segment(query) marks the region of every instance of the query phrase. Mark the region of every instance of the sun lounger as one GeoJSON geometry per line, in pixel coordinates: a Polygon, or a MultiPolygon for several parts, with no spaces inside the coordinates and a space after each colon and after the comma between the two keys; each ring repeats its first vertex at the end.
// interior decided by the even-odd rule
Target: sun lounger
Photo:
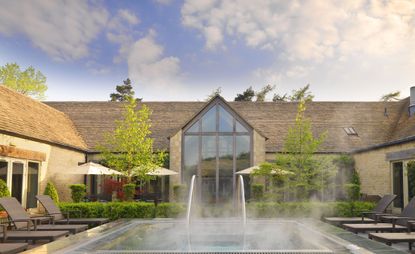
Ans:
{"type": "Polygon", "coordinates": [[[375,221],[383,220],[390,221],[390,223],[380,223],[374,222],[376,223],[362,224],[343,224],[343,228],[344,228],[355,233],[371,231],[382,232],[393,232],[406,231],[408,227],[406,227],[408,220],[415,220],[415,197],[411,199],[411,200],[403,210],[401,214],[396,216],[390,215],[380,215],[375,221]]]}
{"type": "Polygon", "coordinates": [[[12,254],[21,252],[26,250],[28,246],[28,244],[26,243],[0,243],[0,254],[12,254]]]}
{"type": "Polygon", "coordinates": [[[396,195],[386,195],[382,197],[382,198],[377,204],[375,208],[371,211],[360,213],[363,215],[360,217],[327,217],[323,218],[324,221],[328,223],[336,225],[356,223],[371,223],[375,222],[375,215],[380,214],[384,214],[387,208],[392,202],[396,197],[396,195]]]}
{"type": "Polygon", "coordinates": [[[53,241],[61,237],[70,235],[69,231],[27,231],[29,230],[23,231],[19,231],[15,230],[9,231],[6,230],[6,225],[0,225],[0,238],[2,239],[2,243],[3,242],[7,240],[33,241],[40,240],[44,240],[53,241]]]}
{"type": "Polygon", "coordinates": [[[409,250],[412,250],[412,245],[415,241],[415,232],[412,232],[414,228],[413,227],[415,226],[415,222],[413,221],[408,221],[407,224],[407,232],[391,233],[370,233],[368,237],[371,239],[381,242],[385,243],[388,245],[393,245],[391,244],[396,243],[407,242],[408,244],[409,250]]]}
{"type": "Polygon", "coordinates": [[[47,216],[30,217],[30,216],[20,204],[16,198],[12,197],[4,197],[0,199],[0,205],[5,209],[8,214],[10,220],[14,226],[16,230],[22,230],[33,229],[36,231],[68,231],[74,234],[79,232],[84,231],[88,228],[88,225],[65,225],[41,224],[42,222],[47,221],[53,222],[53,217],[47,216]]]}
{"type": "MultiPolygon", "coordinates": [[[[36,197],[39,201],[44,207],[48,215],[53,216],[55,225],[56,224],[87,224],[90,226],[94,226],[101,225],[110,221],[109,220],[108,218],[70,218],[69,212],[64,215],[59,208],[49,196],[45,195],[37,195],[36,197]]],[[[81,211],[74,211],[79,213],[80,217],[82,217],[81,211]]]]}

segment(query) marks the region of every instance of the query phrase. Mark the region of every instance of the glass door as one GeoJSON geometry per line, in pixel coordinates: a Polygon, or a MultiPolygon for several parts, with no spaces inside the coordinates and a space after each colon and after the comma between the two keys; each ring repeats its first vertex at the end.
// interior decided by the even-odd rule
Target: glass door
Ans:
{"type": "Polygon", "coordinates": [[[27,193],[26,208],[36,208],[37,204],[36,195],[38,195],[38,191],[39,173],[39,163],[29,162],[28,165],[28,170],[27,189],[27,193]]]}
{"type": "Polygon", "coordinates": [[[14,197],[21,203],[22,203],[23,197],[23,190],[24,182],[23,184],[24,177],[23,179],[24,164],[20,162],[13,162],[12,167],[12,180],[11,193],[12,197],[14,197]]]}
{"type": "Polygon", "coordinates": [[[403,180],[403,162],[396,162],[392,163],[392,180],[393,194],[397,195],[397,197],[394,201],[393,203],[394,207],[399,208],[403,208],[404,202],[403,180]]]}

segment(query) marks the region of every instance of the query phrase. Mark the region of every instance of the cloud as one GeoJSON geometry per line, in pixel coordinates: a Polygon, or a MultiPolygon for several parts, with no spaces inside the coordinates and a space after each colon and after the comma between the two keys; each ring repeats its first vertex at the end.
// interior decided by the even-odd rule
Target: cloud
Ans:
{"type": "Polygon", "coordinates": [[[130,48],[134,41],[135,26],[140,23],[140,18],[130,11],[126,9],[119,9],[116,15],[112,17],[108,23],[106,36],[108,40],[112,43],[119,44],[120,46],[118,53],[114,58],[114,63],[119,63],[126,59],[128,55],[130,48]]]}
{"type": "Polygon", "coordinates": [[[170,5],[172,2],[172,0],[153,0],[157,3],[163,5],[170,5]]]}
{"type": "Polygon", "coordinates": [[[180,66],[180,59],[172,56],[164,56],[164,48],[155,41],[156,34],[154,30],[150,30],[146,36],[138,40],[132,45],[127,58],[129,76],[140,88],[147,89],[156,89],[158,91],[166,91],[165,88],[172,89],[176,86],[179,86],[180,66]]]}
{"type": "Polygon", "coordinates": [[[328,58],[346,56],[352,54],[366,54],[370,56],[391,55],[403,49],[410,49],[415,43],[414,29],[415,25],[415,2],[410,0],[383,1],[379,0],[331,1],[280,1],[264,0],[252,1],[248,0],[226,1],[211,0],[197,1],[186,0],[181,9],[183,25],[197,30],[204,36],[206,43],[206,48],[213,50],[223,47],[225,37],[233,37],[242,39],[248,47],[269,50],[283,54],[286,60],[295,61],[314,61],[318,62],[328,58]]]}
{"type": "Polygon", "coordinates": [[[18,34],[22,34],[28,38],[34,46],[39,48],[50,56],[56,60],[74,60],[89,56],[89,45],[98,35],[102,30],[106,23],[108,18],[108,12],[101,6],[95,2],[90,2],[78,0],[68,1],[63,0],[49,1],[36,0],[32,1],[2,1],[2,8],[0,8],[0,33],[7,36],[13,36],[18,34]]]}

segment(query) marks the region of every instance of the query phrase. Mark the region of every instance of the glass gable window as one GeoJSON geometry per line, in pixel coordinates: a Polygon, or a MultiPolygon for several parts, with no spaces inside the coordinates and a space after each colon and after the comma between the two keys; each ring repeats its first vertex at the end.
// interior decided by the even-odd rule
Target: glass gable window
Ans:
{"type": "Polygon", "coordinates": [[[183,160],[182,182],[189,186],[192,175],[198,175],[198,183],[201,188],[200,193],[202,201],[206,203],[225,202],[232,199],[236,183],[235,172],[251,166],[251,142],[252,132],[251,128],[247,125],[228,107],[217,101],[199,115],[184,129],[183,136],[183,160]]]}

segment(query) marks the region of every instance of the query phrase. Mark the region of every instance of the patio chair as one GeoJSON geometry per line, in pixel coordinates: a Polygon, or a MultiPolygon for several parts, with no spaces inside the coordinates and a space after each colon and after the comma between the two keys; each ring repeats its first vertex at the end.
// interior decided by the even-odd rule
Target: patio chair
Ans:
{"type": "Polygon", "coordinates": [[[378,214],[376,217],[375,223],[359,224],[343,224],[343,228],[344,228],[355,233],[371,231],[382,232],[386,231],[387,232],[396,232],[408,230],[406,226],[409,219],[410,220],[415,220],[415,198],[414,196],[403,210],[400,215],[392,216],[394,215],[384,215],[378,214]],[[385,221],[390,221],[390,223],[377,223],[381,220],[385,221]]]}
{"type": "Polygon", "coordinates": [[[8,214],[10,221],[16,230],[26,230],[45,231],[68,231],[73,234],[84,231],[88,228],[88,225],[64,225],[44,224],[40,224],[46,221],[53,222],[53,217],[49,216],[41,216],[31,217],[20,204],[16,198],[12,197],[4,197],[0,199],[0,205],[5,209],[8,214]]]}
{"type": "MultiPolygon", "coordinates": [[[[0,225],[1,229],[0,233],[0,237],[4,243],[6,240],[31,241],[35,242],[38,240],[43,240],[52,241],[57,240],[55,239],[65,236],[67,236],[71,233],[68,231],[19,231],[15,230],[11,231],[7,231],[7,226],[5,225],[0,225]]],[[[29,224],[29,222],[26,223],[29,224]]]]}
{"type": "Polygon", "coordinates": [[[407,242],[409,250],[412,250],[412,245],[415,241],[415,232],[413,232],[414,226],[415,226],[415,222],[413,221],[408,221],[407,224],[407,232],[389,233],[369,233],[368,237],[373,240],[374,240],[385,243],[390,246],[395,243],[407,242]]]}
{"type": "Polygon", "coordinates": [[[323,218],[324,221],[331,224],[340,226],[339,225],[347,223],[349,224],[354,223],[372,223],[376,221],[374,219],[376,214],[381,214],[385,213],[386,208],[388,207],[397,196],[392,194],[388,195],[384,195],[381,199],[373,209],[372,211],[361,212],[361,217],[327,217],[323,218]]]}
{"type": "Polygon", "coordinates": [[[26,243],[0,243],[0,254],[13,254],[21,252],[26,250],[28,246],[28,244],[26,243]]]}
{"type": "MultiPolygon", "coordinates": [[[[38,200],[44,207],[46,211],[49,216],[53,216],[54,222],[56,224],[87,224],[90,226],[94,226],[101,225],[110,221],[109,220],[108,218],[70,218],[69,210],[64,216],[60,209],[48,195],[37,195],[36,197],[38,200]]],[[[77,211],[74,211],[79,213],[80,217],[82,217],[82,215],[81,211],[75,210],[77,211]]]]}

